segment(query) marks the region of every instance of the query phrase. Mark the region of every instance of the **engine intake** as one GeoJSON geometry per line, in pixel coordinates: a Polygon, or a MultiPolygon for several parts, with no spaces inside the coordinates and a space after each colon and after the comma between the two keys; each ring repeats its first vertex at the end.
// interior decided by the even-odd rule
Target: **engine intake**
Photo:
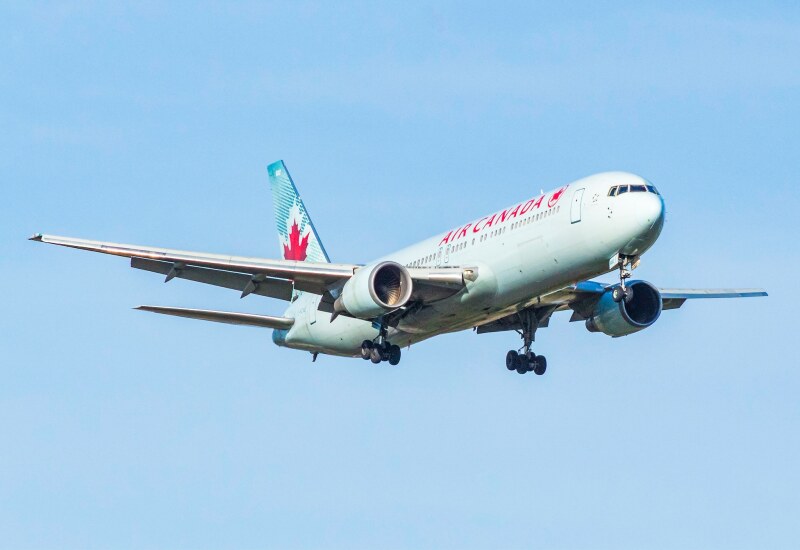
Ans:
{"type": "Polygon", "coordinates": [[[632,293],[630,300],[614,301],[612,295],[613,287],[607,290],[598,301],[591,315],[586,322],[586,328],[591,332],[600,332],[613,337],[619,337],[637,332],[652,325],[660,316],[662,309],[662,300],[660,292],[651,284],[645,281],[632,281],[627,286],[632,293]]]}
{"type": "Polygon", "coordinates": [[[362,268],[356,271],[352,278],[345,284],[340,295],[334,303],[334,311],[338,313],[345,313],[361,319],[371,319],[404,306],[410,298],[413,285],[411,277],[407,269],[398,263],[390,261],[384,261],[371,268],[362,268]]]}

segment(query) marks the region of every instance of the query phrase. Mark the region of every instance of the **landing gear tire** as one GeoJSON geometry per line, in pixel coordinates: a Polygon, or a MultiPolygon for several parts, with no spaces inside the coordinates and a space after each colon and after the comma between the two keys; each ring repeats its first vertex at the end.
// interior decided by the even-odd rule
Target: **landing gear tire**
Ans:
{"type": "Polygon", "coordinates": [[[373,343],[368,340],[363,340],[361,347],[361,357],[365,360],[370,360],[371,352],[373,348],[373,343]]]}
{"type": "Polygon", "coordinates": [[[519,355],[516,351],[512,350],[507,353],[506,358],[506,366],[509,371],[517,370],[521,363],[519,355]]]}
{"type": "Polygon", "coordinates": [[[373,342],[365,339],[361,346],[361,356],[366,360],[370,360],[374,365],[386,361],[392,366],[399,364],[401,357],[401,348],[397,345],[392,345],[388,342],[373,342]]]}
{"type": "Polygon", "coordinates": [[[390,345],[388,353],[388,360],[389,364],[393,366],[397,365],[400,361],[401,357],[401,350],[399,346],[395,345],[390,345]]]}
{"type": "Polygon", "coordinates": [[[545,357],[540,355],[535,358],[533,362],[533,366],[532,371],[537,375],[542,375],[546,372],[547,366],[547,361],[545,357]]]}
{"type": "Polygon", "coordinates": [[[364,340],[361,345],[361,356],[365,359],[369,359],[372,363],[378,364],[384,361],[388,362],[392,365],[396,365],[400,362],[401,356],[400,346],[391,344],[387,339],[388,333],[388,326],[381,321],[378,337],[372,340],[364,340]]]}
{"type": "Polygon", "coordinates": [[[624,290],[620,285],[612,290],[612,298],[615,302],[619,303],[624,299],[627,304],[632,300],[633,296],[633,289],[627,286],[624,290]]]}
{"type": "Polygon", "coordinates": [[[537,356],[535,356],[531,351],[530,355],[526,354],[521,355],[521,360],[526,369],[527,372],[533,372],[537,356]]]}
{"type": "MultiPolygon", "coordinates": [[[[534,335],[539,325],[540,319],[534,310],[524,310],[518,314],[521,328],[517,330],[523,340],[523,347],[518,351],[509,351],[506,355],[506,366],[509,371],[515,371],[520,374],[524,374],[528,372],[535,372],[538,376],[545,373],[547,366],[547,360],[542,356],[537,356],[531,348],[534,339],[534,335]]],[[[552,311],[547,311],[542,319],[546,319],[552,311]]]]}

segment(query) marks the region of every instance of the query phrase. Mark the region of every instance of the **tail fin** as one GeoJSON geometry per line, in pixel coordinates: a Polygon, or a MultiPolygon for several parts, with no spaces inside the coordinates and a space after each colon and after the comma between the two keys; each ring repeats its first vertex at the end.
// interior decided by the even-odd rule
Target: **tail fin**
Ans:
{"type": "Polygon", "coordinates": [[[289,260],[329,263],[329,258],[326,252],[287,169],[282,161],[278,161],[267,166],[273,198],[273,205],[276,219],[282,258],[289,260]]]}

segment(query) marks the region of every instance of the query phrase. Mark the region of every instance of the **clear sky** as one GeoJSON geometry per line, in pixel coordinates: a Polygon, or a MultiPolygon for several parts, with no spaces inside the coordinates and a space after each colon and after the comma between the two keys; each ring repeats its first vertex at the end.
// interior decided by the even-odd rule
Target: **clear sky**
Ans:
{"type": "Polygon", "coordinates": [[[800,372],[797,352],[800,111],[800,11],[796,2],[586,3],[450,3],[4,2],[0,10],[0,213],[0,347],[0,549],[132,548],[796,548],[800,537],[800,372]],[[642,333],[613,341],[559,315],[538,336],[535,349],[550,360],[545,377],[506,372],[503,354],[519,345],[517,335],[459,333],[421,344],[404,354],[400,367],[310,355],[273,347],[269,331],[155,316],[130,310],[141,303],[281,314],[283,303],[221,289],[132,270],[122,259],[29,243],[34,232],[197,250],[277,257],[278,252],[265,165],[286,160],[333,261],[361,262],[587,174],[612,169],[634,171],[655,182],[667,201],[665,232],[635,274],[664,287],[765,286],[770,298],[691,303],[642,333]]]}

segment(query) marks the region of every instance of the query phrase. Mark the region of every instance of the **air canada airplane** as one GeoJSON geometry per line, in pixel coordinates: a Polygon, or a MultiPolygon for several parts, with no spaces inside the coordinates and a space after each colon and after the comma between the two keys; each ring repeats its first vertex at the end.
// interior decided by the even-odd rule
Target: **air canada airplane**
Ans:
{"type": "Polygon", "coordinates": [[[762,289],[663,289],[643,280],[629,280],[644,253],[655,243],[664,225],[665,207],[662,196],[648,180],[628,172],[610,172],[593,175],[484,216],[363,265],[332,263],[282,160],[268,166],[282,260],[245,257],[95,241],[40,234],[34,235],[31,240],[130,258],[131,267],[165,275],[165,283],[177,278],[233,289],[245,296],[260,295],[289,302],[283,316],[155,306],[138,306],[140,310],[188,318],[273,329],[272,338],[276,345],[311,352],[314,361],[319,353],[399,364],[402,348],[444,333],[473,329],[479,334],[513,330],[521,336],[523,346],[506,354],[506,366],[511,372],[545,374],[547,359],[531,351],[537,329],[547,327],[553,312],[571,310],[571,321],[583,321],[587,330],[617,338],[651,327],[664,310],[677,309],[690,299],[767,296],[762,289]],[[588,279],[613,271],[620,275],[617,284],[605,284],[588,279]]]}

